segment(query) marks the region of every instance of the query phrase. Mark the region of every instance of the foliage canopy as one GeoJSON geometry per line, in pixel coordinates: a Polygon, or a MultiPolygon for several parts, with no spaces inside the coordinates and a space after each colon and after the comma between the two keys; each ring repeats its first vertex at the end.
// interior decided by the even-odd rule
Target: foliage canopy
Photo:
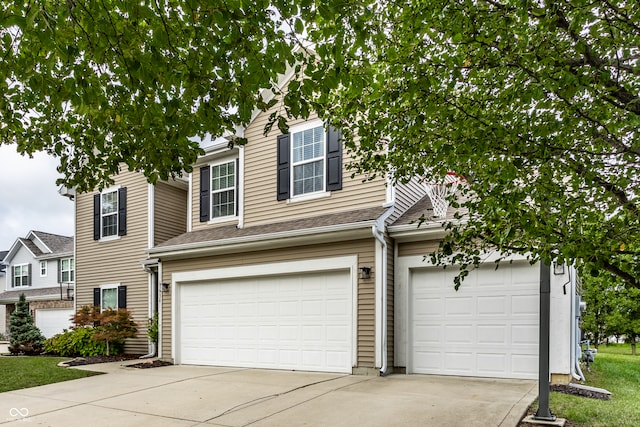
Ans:
{"type": "Polygon", "coordinates": [[[342,129],[346,144],[358,160],[353,166],[374,176],[390,173],[399,181],[415,175],[438,177],[452,170],[468,178],[462,203],[469,214],[461,221],[451,222],[441,255],[463,265],[476,264],[486,248],[532,255],[533,259],[588,262],[595,271],[604,269],[638,287],[640,224],[638,217],[640,90],[640,10],[634,2],[581,0],[553,2],[512,0],[400,1],[230,0],[220,4],[201,1],[130,2],[125,0],[73,0],[64,2],[0,2],[0,143],[15,142],[20,152],[46,151],[60,157],[66,185],[84,190],[106,184],[123,161],[130,169],[142,171],[153,182],[190,169],[200,149],[193,136],[235,134],[236,126],[248,124],[255,112],[283,102],[270,124],[286,130],[286,119],[316,111],[323,119],[342,129]],[[260,90],[280,92],[277,82],[289,63],[297,73],[283,97],[266,102],[260,90]]]}

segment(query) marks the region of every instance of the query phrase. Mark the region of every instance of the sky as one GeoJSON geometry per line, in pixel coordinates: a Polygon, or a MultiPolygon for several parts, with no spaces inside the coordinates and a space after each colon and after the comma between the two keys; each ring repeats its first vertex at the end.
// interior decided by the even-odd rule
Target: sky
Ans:
{"type": "Polygon", "coordinates": [[[0,145],[0,251],[9,250],[18,237],[25,237],[32,230],[40,231],[68,236],[73,236],[74,230],[74,203],[58,193],[58,187],[55,182],[60,176],[56,170],[59,160],[44,153],[35,153],[33,158],[17,154],[15,145],[0,145]]]}

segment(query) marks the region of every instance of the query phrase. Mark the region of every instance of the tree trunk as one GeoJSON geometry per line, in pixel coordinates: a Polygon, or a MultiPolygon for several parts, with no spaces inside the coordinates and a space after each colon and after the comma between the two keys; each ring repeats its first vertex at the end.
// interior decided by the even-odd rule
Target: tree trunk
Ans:
{"type": "Polygon", "coordinates": [[[632,355],[635,356],[636,354],[636,341],[635,337],[634,337],[631,343],[631,345],[632,355]]]}

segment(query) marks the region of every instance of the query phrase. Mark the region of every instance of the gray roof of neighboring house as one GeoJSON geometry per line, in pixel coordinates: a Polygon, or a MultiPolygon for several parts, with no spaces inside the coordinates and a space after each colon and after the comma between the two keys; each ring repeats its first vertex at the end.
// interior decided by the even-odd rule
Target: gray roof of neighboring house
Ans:
{"type": "Polygon", "coordinates": [[[74,239],[73,237],[65,236],[54,234],[38,231],[33,231],[33,235],[34,234],[51,250],[53,254],[62,253],[66,253],[73,252],[74,239]]]}
{"type": "Polygon", "coordinates": [[[265,235],[290,231],[303,230],[343,224],[350,224],[360,222],[376,220],[388,209],[381,206],[374,207],[356,210],[334,214],[330,214],[269,224],[238,228],[234,225],[225,226],[188,232],[168,240],[156,246],[158,248],[184,245],[189,244],[251,236],[265,235]]]}
{"type": "Polygon", "coordinates": [[[5,258],[9,251],[7,250],[3,251],[0,251],[0,269],[0,273],[4,273],[6,269],[6,267],[5,265],[1,263],[4,258],[5,258]]]}
{"type": "MultiPolygon", "coordinates": [[[[0,304],[14,303],[18,301],[20,294],[24,293],[27,301],[40,300],[56,300],[61,299],[61,287],[51,287],[49,288],[24,289],[2,292],[0,294],[0,304]]],[[[66,296],[66,287],[62,288],[63,296],[66,296]]]]}

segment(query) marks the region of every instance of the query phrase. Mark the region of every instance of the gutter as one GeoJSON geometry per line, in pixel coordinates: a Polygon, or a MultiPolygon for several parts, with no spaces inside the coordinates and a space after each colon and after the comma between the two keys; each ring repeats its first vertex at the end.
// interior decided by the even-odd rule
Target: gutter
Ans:
{"type": "MultiPolygon", "coordinates": [[[[156,257],[155,259],[148,259],[141,261],[141,266],[149,275],[149,285],[150,307],[149,313],[152,317],[158,313],[158,306],[157,302],[158,298],[158,269],[159,261],[156,257]]],[[[156,343],[149,340],[149,353],[138,357],[141,359],[151,358],[156,356],[157,352],[157,348],[156,343]]]]}
{"type": "Polygon", "coordinates": [[[387,339],[388,335],[387,330],[387,320],[388,316],[387,301],[387,293],[388,285],[387,274],[388,264],[387,256],[388,246],[384,236],[386,219],[394,212],[394,206],[391,206],[384,214],[380,216],[372,226],[372,232],[373,236],[381,245],[381,272],[380,270],[381,289],[381,360],[380,376],[385,376],[389,373],[388,368],[387,339]]]}

